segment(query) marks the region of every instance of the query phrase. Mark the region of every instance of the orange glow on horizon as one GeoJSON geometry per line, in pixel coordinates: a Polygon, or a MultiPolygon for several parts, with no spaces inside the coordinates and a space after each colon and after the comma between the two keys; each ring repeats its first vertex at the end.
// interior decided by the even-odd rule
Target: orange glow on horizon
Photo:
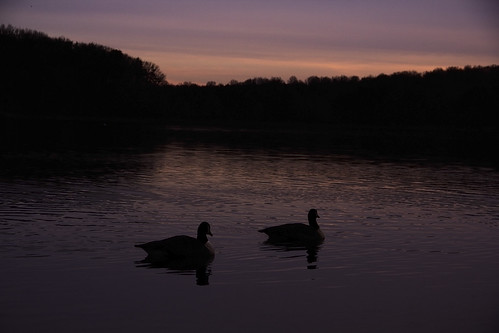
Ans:
{"type": "MultiPolygon", "coordinates": [[[[474,66],[485,66],[499,63],[498,59],[486,58],[480,63],[475,63],[477,58],[451,55],[413,55],[409,54],[387,55],[373,55],[369,61],[362,62],[352,57],[352,60],[345,60],[349,58],[343,55],[339,61],[327,61],[320,59],[283,60],[271,59],[212,56],[199,56],[188,54],[181,54],[157,52],[156,53],[146,52],[140,57],[144,60],[150,61],[158,65],[166,76],[168,82],[172,84],[180,84],[187,82],[203,85],[210,81],[222,84],[229,83],[232,79],[241,82],[251,78],[260,77],[268,78],[279,77],[286,82],[292,75],[302,81],[312,76],[324,77],[351,76],[366,77],[405,71],[427,72],[439,68],[474,66]]],[[[130,50],[131,54],[141,53],[137,50],[130,50]]]]}
{"type": "Polygon", "coordinates": [[[70,2],[63,0],[45,1],[41,0],[2,2],[1,19],[6,24],[40,31],[54,37],[62,36],[75,42],[94,43],[121,50],[129,55],[157,64],[171,84],[190,82],[202,85],[209,81],[225,84],[233,80],[242,81],[256,77],[279,77],[286,81],[291,75],[303,80],[311,76],[330,77],[345,75],[362,77],[404,71],[424,72],[440,68],[499,64],[499,29],[498,20],[499,6],[493,1],[445,0],[439,1],[313,1],[309,2],[216,0],[212,1],[151,1],[146,4],[125,0],[114,6],[105,1],[70,2]]]}

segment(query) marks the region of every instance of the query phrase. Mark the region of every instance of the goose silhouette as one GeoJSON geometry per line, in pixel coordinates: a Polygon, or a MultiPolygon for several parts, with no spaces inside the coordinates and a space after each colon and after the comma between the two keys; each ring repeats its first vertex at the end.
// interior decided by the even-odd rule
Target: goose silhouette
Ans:
{"type": "Polygon", "coordinates": [[[310,209],[308,216],[309,225],[301,223],[292,223],[269,227],[257,231],[267,234],[269,238],[267,242],[276,243],[283,243],[287,242],[292,243],[317,243],[322,242],[325,238],[324,234],[317,223],[318,213],[316,209],[310,209]]]}
{"type": "Polygon", "coordinates": [[[143,249],[148,255],[145,261],[165,261],[184,260],[207,259],[213,257],[215,253],[214,249],[208,240],[207,235],[213,236],[209,222],[202,222],[197,229],[197,236],[196,238],[184,235],[174,236],[163,240],[153,241],[147,243],[134,245],[143,249]]]}

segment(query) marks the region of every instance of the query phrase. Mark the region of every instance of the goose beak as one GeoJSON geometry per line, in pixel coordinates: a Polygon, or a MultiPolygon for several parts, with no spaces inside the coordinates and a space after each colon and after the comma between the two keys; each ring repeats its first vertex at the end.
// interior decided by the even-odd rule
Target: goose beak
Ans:
{"type": "Polygon", "coordinates": [[[316,217],[319,218],[320,218],[319,214],[317,212],[316,217]]]}
{"type": "Polygon", "coordinates": [[[213,236],[213,235],[210,230],[209,232],[208,230],[207,234],[211,236],[213,236]]]}

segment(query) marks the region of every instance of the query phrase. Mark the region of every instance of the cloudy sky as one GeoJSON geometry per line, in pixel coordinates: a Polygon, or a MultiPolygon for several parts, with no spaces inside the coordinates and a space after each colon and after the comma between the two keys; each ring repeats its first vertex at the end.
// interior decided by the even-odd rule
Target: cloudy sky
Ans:
{"type": "Polygon", "coordinates": [[[192,82],[202,84],[211,81],[226,83],[232,79],[240,81],[254,77],[280,77],[286,80],[293,75],[302,80],[312,75],[323,76],[351,75],[364,76],[408,70],[425,71],[439,67],[499,64],[499,1],[491,0],[236,0],[0,0],[0,23],[41,31],[53,37],[63,37],[80,42],[92,42],[119,49],[130,55],[157,64],[166,75],[170,83],[192,82]]]}

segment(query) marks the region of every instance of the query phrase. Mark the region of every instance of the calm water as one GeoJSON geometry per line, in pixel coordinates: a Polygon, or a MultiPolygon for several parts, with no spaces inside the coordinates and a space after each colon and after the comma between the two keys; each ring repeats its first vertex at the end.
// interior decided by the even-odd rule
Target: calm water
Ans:
{"type": "Polygon", "coordinates": [[[0,258],[2,262],[0,292],[0,331],[5,332],[133,332],[141,331],[190,332],[202,330],[221,332],[301,332],[312,329],[322,332],[496,332],[499,328],[499,172],[491,168],[413,159],[404,161],[304,150],[239,148],[229,145],[184,143],[173,141],[151,149],[111,149],[40,151],[3,154],[0,178],[0,258]],[[139,262],[146,254],[133,244],[180,234],[194,235],[200,221],[210,221],[214,237],[210,239],[216,250],[215,260],[202,272],[149,267],[139,262]],[[318,209],[326,240],[313,254],[302,248],[281,248],[265,244],[265,235],[256,232],[261,227],[290,222],[306,222],[307,211],[312,207],[318,209]]]}

